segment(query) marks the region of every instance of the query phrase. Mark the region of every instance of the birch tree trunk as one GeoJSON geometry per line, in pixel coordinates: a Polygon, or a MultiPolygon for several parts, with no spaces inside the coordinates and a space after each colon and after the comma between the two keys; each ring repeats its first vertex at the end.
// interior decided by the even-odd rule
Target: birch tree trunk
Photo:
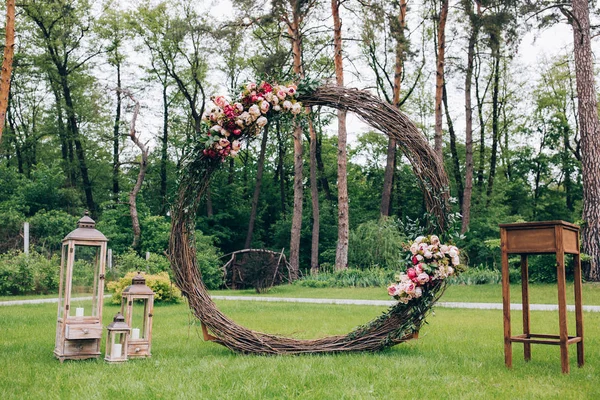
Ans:
{"type": "Polygon", "coordinates": [[[583,184],[583,215],[582,238],[583,251],[591,257],[590,267],[586,272],[587,280],[600,281],[600,126],[598,117],[597,100],[594,79],[593,57],[591,49],[589,12],[589,5],[587,0],[572,0],[573,14],[572,24],[574,35],[574,52],[577,89],[579,123],[581,142],[582,170],[583,184]]]}
{"type": "Polygon", "coordinates": [[[6,27],[4,52],[2,66],[2,70],[0,73],[0,144],[1,142],[2,136],[8,104],[10,89],[10,85],[14,52],[15,28],[14,24],[15,20],[15,0],[6,0],[6,27]]]}
{"type": "MultiPolygon", "coordinates": [[[[347,269],[348,265],[349,220],[349,211],[347,181],[347,142],[346,119],[346,111],[342,110],[337,110],[338,124],[338,141],[337,164],[338,207],[338,235],[336,251],[335,270],[347,269]]],[[[342,48],[342,39],[341,32],[342,22],[339,15],[340,0],[331,0],[332,12],[334,24],[334,59],[336,78],[336,83],[339,87],[344,85],[342,48]]]]}

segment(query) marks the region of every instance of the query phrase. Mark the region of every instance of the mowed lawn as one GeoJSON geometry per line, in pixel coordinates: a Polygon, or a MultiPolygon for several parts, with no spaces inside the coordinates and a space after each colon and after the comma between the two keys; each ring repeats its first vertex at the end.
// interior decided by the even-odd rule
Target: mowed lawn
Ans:
{"type": "MultiPolygon", "coordinates": [[[[437,309],[421,332],[420,338],[379,353],[271,357],[234,354],[224,347],[202,341],[199,327],[185,304],[156,306],[154,321],[153,358],[145,360],[133,360],[121,365],[111,365],[99,360],[58,362],[53,356],[56,304],[0,307],[0,399],[286,399],[290,398],[307,399],[481,399],[600,398],[600,313],[585,313],[586,366],[577,369],[574,345],[570,346],[572,371],[570,375],[561,375],[558,346],[533,345],[531,363],[523,362],[521,345],[514,344],[514,369],[504,368],[501,311],[491,310],[437,309]]],[[[221,310],[239,323],[254,329],[301,338],[307,338],[344,333],[380,314],[385,307],[218,301],[221,310]]],[[[537,333],[557,333],[557,312],[532,312],[532,330],[537,333]]],[[[371,289],[342,289],[345,298],[373,298],[371,289]]],[[[322,297],[333,289],[300,289],[306,297],[322,297]]],[[[107,325],[119,308],[106,304],[103,323],[107,325]]],[[[479,300],[465,295],[453,295],[451,287],[443,301],[465,301],[462,297],[479,300]]],[[[519,332],[520,312],[513,312],[513,330],[519,332]]],[[[572,334],[574,315],[569,313],[569,323],[572,334]]],[[[291,291],[295,288],[283,287],[272,292],[291,291]]],[[[554,287],[540,288],[541,296],[554,287]]],[[[588,286],[590,293],[600,289],[588,286]]]]}

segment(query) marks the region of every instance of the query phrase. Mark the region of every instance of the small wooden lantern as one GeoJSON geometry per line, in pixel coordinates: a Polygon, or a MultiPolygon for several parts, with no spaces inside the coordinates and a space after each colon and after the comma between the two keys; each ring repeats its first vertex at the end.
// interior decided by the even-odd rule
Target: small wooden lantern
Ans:
{"type": "Polygon", "coordinates": [[[127,349],[127,355],[131,358],[143,358],[151,356],[151,341],[154,293],[145,283],[145,277],[139,272],[132,280],[132,285],[126,288],[122,294],[122,301],[121,312],[124,316],[126,322],[131,329],[131,333],[127,349]]]}
{"type": "Polygon", "coordinates": [[[107,239],[102,233],[95,229],[95,223],[87,213],[78,221],[78,228],[68,234],[63,240],[61,261],[57,327],[54,354],[62,362],[66,359],[76,359],[99,358],[102,333],[102,313],[105,269],[107,249],[107,239]]]}
{"type": "Polygon", "coordinates": [[[114,362],[123,362],[127,361],[127,353],[128,339],[130,332],[130,328],[125,322],[124,316],[119,311],[114,318],[112,323],[107,326],[107,336],[105,356],[105,361],[113,363],[114,362]]]}

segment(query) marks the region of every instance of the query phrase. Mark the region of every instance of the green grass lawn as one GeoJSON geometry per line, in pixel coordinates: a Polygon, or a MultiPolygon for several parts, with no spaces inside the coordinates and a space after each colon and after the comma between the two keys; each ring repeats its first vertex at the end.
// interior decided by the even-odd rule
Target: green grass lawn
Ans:
{"type": "MultiPolygon", "coordinates": [[[[240,290],[234,291],[226,290],[210,291],[214,295],[258,296],[275,297],[300,297],[323,298],[391,300],[384,288],[311,288],[293,285],[283,285],[272,288],[269,292],[258,294],[253,290],[240,290]]],[[[448,287],[441,300],[449,302],[469,302],[502,303],[501,285],[488,284],[490,285],[454,285],[448,287]]],[[[530,289],[530,303],[551,304],[557,304],[557,289],[556,284],[531,284],[530,289]]],[[[583,288],[583,303],[587,305],[600,305],[600,283],[584,283],[583,288]]],[[[511,303],[521,303],[521,285],[511,285],[511,303]]],[[[568,304],[574,304],[573,283],[567,283],[567,298],[568,304]]]]}
{"type": "MultiPolygon", "coordinates": [[[[392,397],[406,399],[479,399],[600,398],[597,376],[600,371],[600,313],[585,313],[586,344],[586,366],[580,369],[576,367],[575,346],[570,347],[572,370],[570,375],[561,375],[558,346],[533,346],[533,360],[526,364],[522,358],[522,346],[514,345],[514,369],[508,371],[503,365],[502,312],[493,310],[438,309],[421,332],[420,339],[374,354],[367,353],[312,356],[291,356],[273,357],[238,355],[219,345],[202,341],[201,332],[185,304],[155,307],[153,357],[146,360],[134,360],[122,365],[111,365],[99,360],[57,362],[53,356],[56,304],[35,305],[0,307],[0,399],[129,399],[133,398],[188,399],[379,399],[392,397]]],[[[344,333],[380,314],[385,307],[218,301],[220,309],[239,323],[254,329],[302,338],[344,333]]],[[[532,329],[537,333],[557,333],[557,312],[532,312],[532,329]]],[[[104,324],[108,324],[118,309],[106,301],[104,324]]],[[[329,297],[361,297],[370,291],[357,290],[355,295],[329,297]]],[[[516,333],[521,313],[513,312],[516,333]]],[[[313,294],[309,297],[326,297],[313,294]]]]}

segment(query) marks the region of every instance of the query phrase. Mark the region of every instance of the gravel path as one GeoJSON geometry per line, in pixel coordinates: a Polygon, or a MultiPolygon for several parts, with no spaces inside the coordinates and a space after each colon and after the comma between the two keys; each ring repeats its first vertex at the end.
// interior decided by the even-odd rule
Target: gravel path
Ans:
{"type": "MultiPolygon", "coordinates": [[[[211,297],[215,300],[240,301],[279,302],[323,304],[359,305],[382,306],[390,306],[395,304],[395,301],[377,300],[332,299],[304,298],[263,297],[247,296],[220,296],[216,295],[211,297]]],[[[457,302],[438,302],[436,306],[444,308],[481,309],[502,310],[502,303],[479,303],[457,302]]],[[[0,301],[0,306],[52,303],[58,303],[58,298],[49,298],[45,299],[20,300],[12,301],[0,301]]],[[[535,311],[558,311],[558,306],[554,304],[530,304],[530,310],[535,311]]],[[[600,312],[600,306],[583,306],[583,310],[589,312],[600,312]]],[[[522,310],[522,304],[514,303],[511,306],[511,310],[522,310]]],[[[567,306],[569,311],[574,311],[574,305],[567,306]]],[[[85,297],[80,300],[91,300],[91,297],[85,297]]],[[[104,295],[105,299],[112,295],[104,295]]]]}

